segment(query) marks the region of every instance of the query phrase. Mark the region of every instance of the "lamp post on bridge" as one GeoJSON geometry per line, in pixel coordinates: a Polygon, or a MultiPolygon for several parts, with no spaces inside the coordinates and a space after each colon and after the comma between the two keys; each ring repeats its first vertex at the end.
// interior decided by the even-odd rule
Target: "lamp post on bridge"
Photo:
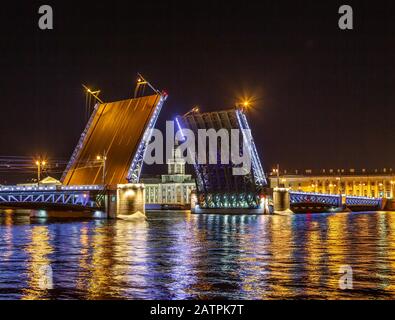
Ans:
{"type": "Polygon", "coordinates": [[[275,169],[273,169],[273,173],[275,173],[277,178],[277,187],[280,188],[280,168],[278,163],[275,169]]]}
{"type": "Polygon", "coordinates": [[[39,186],[41,178],[41,172],[42,170],[45,166],[47,164],[45,160],[42,160],[40,159],[36,161],[37,171],[37,186],[39,186]]]}
{"type": "Polygon", "coordinates": [[[104,154],[96,156],[97,161],[100,161],[102,165],[102,183],[104,187],[106,184],[106,167],[107,153],[105,149],[103,153],[104,154]]]}

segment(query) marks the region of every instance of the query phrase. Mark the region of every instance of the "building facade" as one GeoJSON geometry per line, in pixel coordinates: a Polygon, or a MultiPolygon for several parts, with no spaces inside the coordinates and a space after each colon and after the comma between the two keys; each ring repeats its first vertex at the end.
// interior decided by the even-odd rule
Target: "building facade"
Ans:
{"type": "Polygon", "coordinates": [[[359,170],[351,169],[347,170],[343,169],[330,169],[317,172],[313,172],[313,170],[309,170],[289,172],[285,170],[277,174],[275,169],[269,176],[271,187],[284,187],[294,191],[309,192],[327,194],[338,194],[379,198],[377,197],[394,198],[395,173],[390,169],[377,169],[369,171],[365,169],[359,170]]]}
{"type": "Polygon", "coordinates": [[[194,180],[191,175],[185,173],[185,161],[179,152],[174,151],[172,160],[168,164],[168,173],[159,177],[143,178],[142,182],[145,186],[145,199],[147,205],[174,205],[189,206],[191,202],[191,195],[192,191],[196,190],[196,185],[194,180]]]}

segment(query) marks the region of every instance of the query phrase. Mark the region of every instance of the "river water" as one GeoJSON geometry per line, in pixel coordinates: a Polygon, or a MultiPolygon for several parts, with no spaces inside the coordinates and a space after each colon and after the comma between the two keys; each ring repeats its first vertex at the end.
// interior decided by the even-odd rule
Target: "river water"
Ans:
{"type": "Polygon", "coordinates": [[[9,210],[0,212],[0,299],[212,299],[216,298],[233,299],[347,299],[376,298],[389,299],[395,297],[395,212],[314,214],[286,216],[240,216],[194,215],[187,212],[169,212],[147,213],[148,220],[144,222],[95,220],[89,221],[32,219],[9,210]],[[341,267],[348,271],[347,282],[353,289],[341,290],[339,283],[341,267]],[[51,289],[42,283],[43,271],[50,276],[51,289]]]}

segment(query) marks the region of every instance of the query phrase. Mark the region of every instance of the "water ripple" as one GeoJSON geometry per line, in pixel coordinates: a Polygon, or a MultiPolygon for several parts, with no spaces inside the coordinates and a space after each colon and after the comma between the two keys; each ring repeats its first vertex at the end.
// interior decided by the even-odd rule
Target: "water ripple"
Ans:
{"type": "Polygon", "coordinates": [[[238,216],[194,215],[184,212],[148,213],[148,222],[108,221],[73,221],[31,220],[26,216],[10,211],[0,212],[0,299],[256,299],[362,299],[377,298],[390,299],[395,297],[395,212],[318,214],[287,216],[238,216]],[[353,271],[353,290],[343,290],[339,289],[339,267],[350,265],[353,271]],[[53,290],[40,290],[40,267],[50,265],[53,271],[53,290]]]}

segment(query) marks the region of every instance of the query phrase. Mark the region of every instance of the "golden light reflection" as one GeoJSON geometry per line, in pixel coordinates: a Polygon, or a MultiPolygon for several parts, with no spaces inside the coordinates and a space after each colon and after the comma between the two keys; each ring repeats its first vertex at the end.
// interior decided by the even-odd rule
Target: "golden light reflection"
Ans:
{"type": "Polygon", "coordinates": [[[352,251],[353,255],[358,254],[358,258],[356,263],[350,259],[347,264],[351,265],[353,268],[353,274],[354,278],[353,285],[354,289],[375,290],[378,288],[379,280],[377,277],[377,267],[376,265],[378,257],[377,253],[378,253],[377,241],[379,237],[376,232],[378,214],[373,215],[369,214],[359,214],[354,216],[353,224],[355,227],[352,232],[353,239],[357,239],[353,244],[352,251]],[[375,250],[372,250],[372,245],[374,246],[375,250]]]}
{"type": "Polygon", "coordinates": [[[42,288],[40,284],[43,276],[42,268],[46,267],[51,265],[51,261],[48,256],[54,251],[50,243],[50,234],[47,226],[33,226],[31,229],[31,241],[25,250],[29,257],[27,263],[27,272],[28,280],[26,288],[23,291],[22,299],[26,300],[45,299],[48,294],[48,290],[42,288]]]}
{"type": "Polygon", "coordinates": [[[313,221],[307,220],[307,230],[306,253],[306,267],[308,286],[306,286],[306,294],[313,296],[319,296],[322,290],[321,277],[324,268],[323,264],[324,264],[323,257],[325,252],[322,239],[320,233],[321,228],[318,221],[313,221]]]}
{"type": "Polygon", "coordinates": [[[347,222],[349,214],[345,213],[340,213],[338,214],[334,214],[327,217],[327,240],[324,244],[327,249],[327,255],[328,277],[326,285],[332,293],[330,297],[331,299],[335,299],[337,297],[342,296],[342,292],[339,287],[339,280],[341,276],[339,272],[340,268],[345,265],[351,265],[352,261],[347,256],[347,252],[350,248],[351,245],[349,241],[347,229],[347,222]]]}
{"type": "Polygon", "coordinates": [[[89,228],[86,223],[80,230],[80,244],[81,246],[79,254],[80,255],[79,264],[79,274],[76,281],[76,288],[82,291],[85,290],[86,282],[86,275],[89,274],[90,267],[90,247],[89,232],[89,228]]]}
{"type": "Polygon", "coordinates": [[[272,217],[264,216],[260,216],[255,223],[254,219],[250,217],[242,217],[247,220],[243,224],[245,231],[239,240],[240,246],[243,252],[235,257],[240,273],[239,277],[241,282],[240,287],[241,291],[247,294],[252,299],[262,299],[262,296],[266,291],[268,285],[267,280],[269,273],[267,269],[268,265],[267,257],[269,254],[268,246],[270,246],[270,241],[262,241],[262,239],[268,239],[270,231],[270,221],[272,217]],[[248,228],[254,228],[254,232],[247,232],[248,228]]]}
{"type": "MultiPolygon", "coordinates": [[[[113,283],[116,287],[121,288],[127,284],[128,287],[137,288],[146,288],[152,287],[156,284],[149,282],[150,277],[146,276],[150,273],[148,268],[149,264],[147,260],[148,258],[149,245],[147,241],[148,228],[149,224],[147,221],[126,221],[118,220],[116,223],[116,232],[114,246],[116,250],[113,254],[113,283]]],[[[138,295],[139,291],[134,292],[125,290],[121,290],[115,294],[121,298],[129,299],[132,298],[139,299],[138,295]]]]}
{"type": "MultiPolygon", "coordinates": [[[[175,236],[175,238],[169,245],[169,252],[176,252],[180,254],[171,255],[169,259],[171,263],[171,270],[170,274],[172,279],[173,284],[169,284],[168,290],[171,291],[174,283],[177,283],[177,289],[174,293],[177,300],[182,299],[187,299],[194,295],[192,288],[198,283],[197,272],[197,260],[195,247],[190,245],[192,243],[198,243],[198,239],[195,238],[197,234],[193,231],[197,228],[194,228],[192,218],[192,214],[189,212],[185,214],[185,218],[188,223],[178,230],[175,236]]],[[[173,228],[173,225],[169,226],[173,228]]]]}
{"type": "Polygon", "coordinates": [[[194,225],[195,226],[192,230],[194,239],[196,239],[196,248],[194,256],[196,260],[195,264],[198,271],[196,278],[197,282],[190,287],[191,292],[200,292],[199,298],[204,299],[206,294],[213,290],[213,284],[207,278],[208,269],[207,265],[208,255],[212,245],[208,238],[212,230],[209,230],[209,227],[214,227],[212,222],[215,216],[205,215],[193,215],[194,225]],[[206,227],[199,228],[197,227],[199,225],[206,227]]]}
{"type": "Polygon", "coordinates": [[[2,219],[3,219],[2,224],[8,227],[11,227],[13,224],[13,218],[14,210],[10,209],[3,209],[5,210],[0,210],[0,214],[2,219]]]}
{"type": "Polygon", "coordinates": [[[395,212],[385,214],[387,221],[387,225],[388,229],[385,237],[387,240],[387,254],[387,259],[384,260],[388,262],[388,277],[386,283],[385,290],[390,294],[393,299],[395,296],[395,212]]]}
{"type": "Polygon", "coordinates": [[[104,225],[105,226],[97,226],[94,230],[94,234],[92,237],[92,241],[90,245],[92,250],[92,258],[90,264],[90,274],[86,285],[87,299],[101,299],[114,294],[111,290],[113,281],[113,261],[112,257],[114,248],[113,244],[114,237],[108,229],[108,226],[104,225]]]}
{"type": "Polygon", "coordinates": [[[294,217],[274,216],[271,222],[269,231],[270,233],[270,243],[269,252],[271,257],[270,266],[271,264],[269,279],[270,277],[271,290],[278,293],[280,297],[286,297],[294,294],[293,287],[289,284],[293,284],[292,273],[293,275],[292,267],[288,262],[293,260],[293,256],[294,252],[293,249],[295,245],[294,242],[293,227],[292,225],[294,217]]]}
{"type": "Polygon", "coordinates": [[[4,262],[19,246],[27,257],[23,262],[27,277],[23,274],[23,299],[44,299],[55,297],[56,292],[42,289],[39,283],[42,276],[41,267],[51,265],[52,252],[73,255],[73,259],[64,258],[68,265],[57,268],[59,289],[65,282],[75,284],[73,296],[91,299],[124,298],[129,299],[150,298],[194,298],[207,299],[219,297],[231,298],[266,299],[320,298],[327,299],[395,297],[395,213],[385,212],[367,213],[347,213],[281,216],[247,216],[195,215],[187,213],[169,218],[156,218],[147,222],[113,221],[79,222],[79,227],[71,241],[69,237],[57,238],[57,234],[51,225],[25,224],[16,231],[24,230],[21,238],[14,233],[18,219],[12,217],[13,211],[6,213],[2,211],[0,217],[4,253],[0,252],[0,260],[4,262]],[[349,265],[354,269],[354,290],[344,291],[339,288],[340,267],[349,265]],[[66,241],[67,250],[57,240],[66,241]],[[73,260],[78,252],[78,260],[73,260]]]}
{"type": "Polygon", "coordinates": [[[391,278],[393,280],[392,272],[388,272],[388,270],[391,270],[391,266],[389,264],[390,258],[389,260],[390,250],[386,249],[391,246],[388,242],[387,234],[389,233],[389,229],[388,224],[390,224],[390,214],[387,221],[387,213],[385,212],[378,213],[375,225],[376,227],[374,231],[377,236],[377,253],[375,261],[377,269],[377,275],[378,279],[377,283],[377,287],[382,290],[388,290],[388,287],[393,290],[394,288],[392,284],[391,278]]]}

